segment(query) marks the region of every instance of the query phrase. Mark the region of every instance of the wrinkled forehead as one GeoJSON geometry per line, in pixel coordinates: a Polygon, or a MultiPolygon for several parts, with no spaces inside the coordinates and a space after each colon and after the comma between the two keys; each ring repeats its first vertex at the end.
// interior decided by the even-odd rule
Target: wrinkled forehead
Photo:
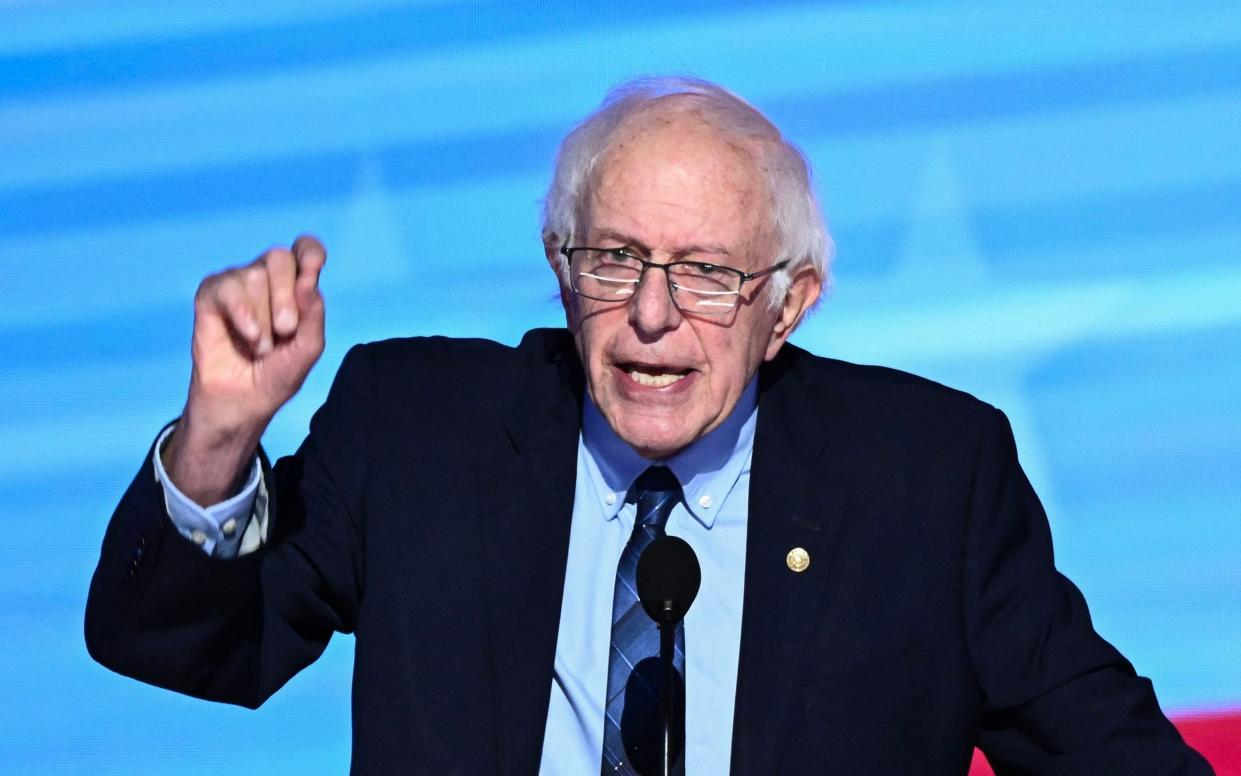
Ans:
{"type": "Polygon", "coordinates": [[[770,188],[761,163],[759,141],[722,130],[691,110],[650,109],[631,117],[614,130],[603,153],[594,165],[581,223],[587,229],[598,225],[599,217],[618,218],[617,209],[628,209],[627,215],[635,219],[658,216],[673,220],[679,212],[686,219],[728,223],[748,241],[769,233],[771,208],[770,188]]]}

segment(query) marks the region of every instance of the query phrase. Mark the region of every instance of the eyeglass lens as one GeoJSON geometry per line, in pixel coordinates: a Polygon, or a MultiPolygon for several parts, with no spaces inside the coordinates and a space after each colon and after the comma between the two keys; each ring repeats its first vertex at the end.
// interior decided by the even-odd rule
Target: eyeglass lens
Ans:
{"type": "MultiPolygon", "coordinates": [[[[680,310],[702,314],[721,314],[735,307],[743,279],[736,272],[705,263],[684,262],[665,265],[647,265],[661,268],[667,272],[674,302],[680,310]]],[[[574,250],[572,260],[572,269],[575,293],[600,301],[621,301],[633,295],[643,275],[644,265],[639,260],[604,250],[574,250]]]]}

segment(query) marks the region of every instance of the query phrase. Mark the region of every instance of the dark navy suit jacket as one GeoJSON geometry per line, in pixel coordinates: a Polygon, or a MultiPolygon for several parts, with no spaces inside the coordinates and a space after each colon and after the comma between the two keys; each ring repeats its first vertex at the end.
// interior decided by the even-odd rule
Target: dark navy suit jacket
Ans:
{"type": "MultiPolygon", "coordinates": [[[[233,561],[209,558],[171,526],[148,458],[122,500],[106,533],[86,612],[86,638],[92,656],[117,671],[175,691],[255,707],[321,653],[333,631],[357,635],[353,696],[353,771],[368,774],[536,774],[549,700],[572,510],[584,378],[570,338],[563,330],[537,330],[514,349],[489,342],[441,339],[393,340],[352,349],[300,450],[264,473],[273,492],[272,533],[264,549],[233,561]]],[[[1211,772],[1162,715],[1149,682],[1093,630],[1080,592],[1054,568],[1047,520],[1017,461],[1012,435],[1002,413],[964,394],[897,371],[827,360],[788,346],[762,370],[752,472],[742,631],[731,762],[734,774],[963,774],[978,743],[1001,773],[1090,774],[1194,774],[1211,772]],[[785,556],[795,546],[806,549],[811,565],[801,574],[789,570],[785,556]]]]}

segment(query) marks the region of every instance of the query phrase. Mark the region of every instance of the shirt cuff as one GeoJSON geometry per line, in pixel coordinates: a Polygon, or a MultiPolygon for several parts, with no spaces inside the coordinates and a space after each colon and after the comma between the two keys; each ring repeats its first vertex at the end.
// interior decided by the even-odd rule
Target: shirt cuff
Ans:
{"type": "Polygon", "coordinates": [[[174,484],[162,464],[162,447],[175,427],[174,423],[162,432],[156,443],[153,459],[155,479],[163,488],[166,509],[170,519],[181,535],[201,547],[206,554],[217,557],[230,558],[252,551],[260,546],[266,526],[266,491],[259,460],[256,456],[246,483],[240,492],[228,500],[204,508],[183,494],[174,484]],[[243,536],[248,538],[243,548],[243,536]],[[255,514],[261,506],[262,514],[255,514]]]}

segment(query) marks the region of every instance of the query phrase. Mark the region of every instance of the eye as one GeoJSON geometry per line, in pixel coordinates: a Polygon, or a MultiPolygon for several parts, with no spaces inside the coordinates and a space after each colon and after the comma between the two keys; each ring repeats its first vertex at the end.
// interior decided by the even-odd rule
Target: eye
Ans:
{"type": "Polygon", "coordinates": [[[697,265],[699,269],[703,274],[708,275],[712,274],[716,272],[718,268],[717,266],[712,264],[701,263],[697,265]]]}

